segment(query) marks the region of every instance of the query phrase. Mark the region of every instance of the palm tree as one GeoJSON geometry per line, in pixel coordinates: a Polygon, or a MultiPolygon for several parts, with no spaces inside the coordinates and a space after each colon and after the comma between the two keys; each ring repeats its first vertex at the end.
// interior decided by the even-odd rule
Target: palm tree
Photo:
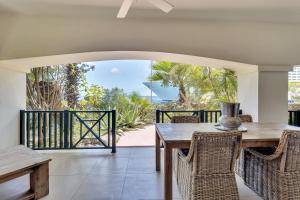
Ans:
{"type": "Polygon", "coordinates": [[[211,93],[213,98],[212,98],[210,103],[215,105],[216,106],[218,105],[220,101],[231,102],[236,102],[237,90],[237,77],[234,71],[227,69],[219,69],[207,67],[201,67],[202,69],[199,75],[195,73],[195,74],[191,76],[191,81],[194,85],[195,88],[199,88],[201,92],[202,95],[205,94],[211,93]]]}
{"type": "Polygon", "coordinates": [[[207,67],[204,67],[193,65],[168,62],[163,62],[156,62],[151,68],[155,71],[149,78],[150,81],[162,81],[162,86],[173,86],[179,88],[179,102],[184,105],[188,107],[194,107],[203,106],[203,102],[207,102],[201,98],[207,99],[205,98],[209,97],[209,102],[204,104],[206,104],[210,107],[217,107],[220,101],[232,102],[236,102],[237,86],[237,77],[234,71],[227,69],[219,69],[207,67]]]}
{"type": "Polygon", "coordinates": [[[237,93],[237,77],[234,71],[227,69],[218,69],[218,70],[209,68],[207,76],[209,81],[211,85],[211,87],[214,92],[215,96],[218,101],[233,102],[234,102],[238,99],[236,99],[237,93]]]}
{"type": "Polygon", "coordinates": [[[167,86],[179,87],[179,102],[182,104],[186,104],[188,107],[191,103],[189,97],[187,93],[188,93],[187,89],[190,82],[189,79],[190,77],[196,69],[197,66],[195,66],[187,64],[176,63],[163,61],[159,62],[157,62],[151,67],[153,68],[154,72],[149,78],[150,81],[162,81],[162,85],[166,87],[167,86]]]}

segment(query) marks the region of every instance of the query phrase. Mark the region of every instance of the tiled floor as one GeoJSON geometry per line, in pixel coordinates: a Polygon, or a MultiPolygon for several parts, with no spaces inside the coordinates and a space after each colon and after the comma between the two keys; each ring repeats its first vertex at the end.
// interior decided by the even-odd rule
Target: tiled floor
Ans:
{"type": "MultiPolygon", "coordinates": [[[[69,151],[65,152],[47,152],[46,154],[53,159],[50,165],[50,195],[43,199],[45,200],[108,200],[112,199],[129,200],[156,200],[163,199],[163,174],[156,172],[154,166],[155,162],[154,155],[154,148],[119,148],[115,155],[111,154],[110,151],[102,150],[69,151]]],[[[4,184],[0,184],[0,200],[10,199],[11,194],[15,194],[20,191],[20,188],[28,189],[28,178],[26,176],[4,184]]],[[[260,200],[257,196],[243,184],[242,180],[237,178],[241,200],[260,200]]],[[[175,182],[174,183],[174,199],[180,200],[180,195],[178,194],[175,182]]]]}

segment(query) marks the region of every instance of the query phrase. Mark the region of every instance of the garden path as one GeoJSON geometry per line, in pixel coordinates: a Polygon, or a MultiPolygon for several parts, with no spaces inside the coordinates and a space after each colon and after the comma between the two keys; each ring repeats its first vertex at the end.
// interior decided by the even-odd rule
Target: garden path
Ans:
{"type": "Polygon", "coordinates": [[[125,132],[124,135],[122,135],[117,143],[117,146],[140,146],[154,146],[155,144],[155,126],[153,125],[148,125],[143,128],[136,130],[125,132]]]}

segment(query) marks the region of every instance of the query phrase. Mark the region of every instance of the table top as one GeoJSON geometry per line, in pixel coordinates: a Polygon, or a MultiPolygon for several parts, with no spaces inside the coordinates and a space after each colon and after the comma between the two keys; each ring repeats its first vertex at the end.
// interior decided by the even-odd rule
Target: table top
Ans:
{"type": "Polygon", "coordinates": [[[47,158],[47,157],[24,146],[20,145],[17,146],[8,148],[0,150],[0,178],[8,175],[15,172],[32,168],[39,165],[50,161],[51,159],[47,158]]]}
{"type": "MultiPolygon", "coordinates": [[[[213,132],[217,133],[224,132],[215,128],[215,123],[158,123],[156,125],[156,129],[161,139],[167,142],[177,142],[181,141],[183,142],[187,142],[191,141],[192,134],[196,131],[203,132],[213,132]]],[[[284,124],[274,123],[243,123],[243,126],[247,128],[248,131],[242,133],[242,142],[269,141],[278,141],[282,134],[283,130],[296,130],[300,131],[300,127],[297,127],[284,124]]]]}

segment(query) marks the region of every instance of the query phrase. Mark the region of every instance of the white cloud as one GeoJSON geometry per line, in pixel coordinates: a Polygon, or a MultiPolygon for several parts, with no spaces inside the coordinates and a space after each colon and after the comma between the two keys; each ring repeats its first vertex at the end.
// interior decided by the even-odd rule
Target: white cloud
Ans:
{"type": "Polygon", "coordinates": [[[115,67],[111,69],[111,73],[114,74],[115,74],[119,73],[119,69],[115,67]]]}

